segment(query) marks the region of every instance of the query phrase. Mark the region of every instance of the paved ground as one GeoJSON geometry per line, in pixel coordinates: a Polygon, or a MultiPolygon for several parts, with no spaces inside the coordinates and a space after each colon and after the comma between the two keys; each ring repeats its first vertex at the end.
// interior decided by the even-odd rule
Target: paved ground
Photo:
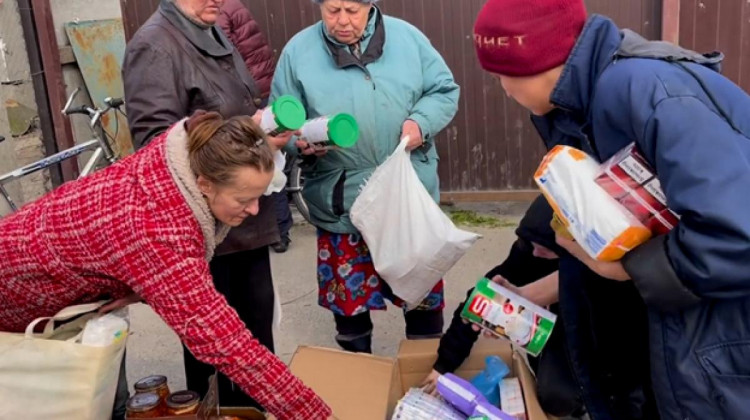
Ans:
{"type": "MultiPolygon", "coordinates": [[[[305,224],[296,224],[292,232],[293,244],[286,254],[272,254],[273,279],[277,284],[283,305],[283,318],[281,330],[275,338],[278,355],[288,363],[298,345],[309,345],[335,347],[333,321],[329,312],[317,306],[317,293],[315,271],[315,232],[312,226],[305,224]]],[[[131,310],[132,324],[132,334],[128,347],[128,374],[130,385],[139,378],[156,373],[167,375],[172,389],[184,389],[184,375],[181,346],[175,334],[145,305],[133,305],[131,310]]],[[[504,258],[515,237],[512,228],[465,228],[474,231],[483,236],[446,276],[447,321],[455,308],[478,278],[504,258]]],[[[375,325],[373,352],[380,355],[394,356],[404,335],[404,325],[401,310],[391,307],[388,311],[376,313],[373,317],[375,325]]],[[[519,211],[523,211],[523,205],[473,205],[471,209],[499,215],[510,221],[518,221],[519,211]]]]}

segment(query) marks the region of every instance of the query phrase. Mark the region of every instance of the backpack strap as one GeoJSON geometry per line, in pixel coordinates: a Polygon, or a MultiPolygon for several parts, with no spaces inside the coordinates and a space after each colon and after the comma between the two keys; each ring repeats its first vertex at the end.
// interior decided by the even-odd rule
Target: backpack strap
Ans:
{"type": "Polygon", "coordinates": [[[662,60],[677,66],[692,76],[703,90],[717,110],[719,114],[730,126],[735,131],[744,135],[729,117],[727,112],[721,107],[715,97],[702,78],[685,63],[693,63],[705,66],[719,73],[724,56],[721,52],[717,51],[705,54],[696,52],[665,41],[651,41],[644,38],[635,32],[628,29],[621,30],[622,41],[614,58],[644,58],[662,60]]]}

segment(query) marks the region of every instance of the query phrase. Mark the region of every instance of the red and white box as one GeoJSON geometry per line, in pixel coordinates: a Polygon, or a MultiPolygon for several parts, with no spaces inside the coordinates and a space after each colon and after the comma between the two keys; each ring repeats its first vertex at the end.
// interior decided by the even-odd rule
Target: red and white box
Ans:
{"type": "Polygon", "coordinates": [[[679,220],[679,216],[668,208],[666,196],[663,191],[655,171],[635,147],[634,142],[617,153],[601,166],[601,171],[595,182],[614,198],[644,225],[650,229],[655,235],[666,234],[674,228],[679,220]]]}

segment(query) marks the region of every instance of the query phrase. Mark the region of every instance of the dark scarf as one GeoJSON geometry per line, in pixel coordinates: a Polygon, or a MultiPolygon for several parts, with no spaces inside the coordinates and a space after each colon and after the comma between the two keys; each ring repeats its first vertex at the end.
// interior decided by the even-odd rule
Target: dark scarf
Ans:
{"type": "Polygon", "coordinates": [[[331,53],[338,68],[345,68],[351,66],[355,66],[363,68],[369,64],[378,60],[382,55],[386,37],[382,13],[377,7],[373,6],[372,14],[370,18],[376,20],[374,33],[364,53],[357,47],[359,54],[358,58],[349,46],[349,53],[340,47],[330,39],[326,32],[325,25],[322,25],[322,35],[331,53]]]}

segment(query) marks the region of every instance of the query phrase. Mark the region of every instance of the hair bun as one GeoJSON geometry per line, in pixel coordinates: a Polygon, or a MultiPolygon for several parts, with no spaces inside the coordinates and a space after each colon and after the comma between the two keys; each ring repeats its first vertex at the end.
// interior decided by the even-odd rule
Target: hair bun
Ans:
{"type": "Polygon", "coordinates": [[[224,121],[223,117],[217,112],[213,111],[209,112],[199,109],[194,112],[185,122],[185,128],[189,137],[189,151],[197,151],[207,144],[215,134],[221,127],[224,121]]]}

